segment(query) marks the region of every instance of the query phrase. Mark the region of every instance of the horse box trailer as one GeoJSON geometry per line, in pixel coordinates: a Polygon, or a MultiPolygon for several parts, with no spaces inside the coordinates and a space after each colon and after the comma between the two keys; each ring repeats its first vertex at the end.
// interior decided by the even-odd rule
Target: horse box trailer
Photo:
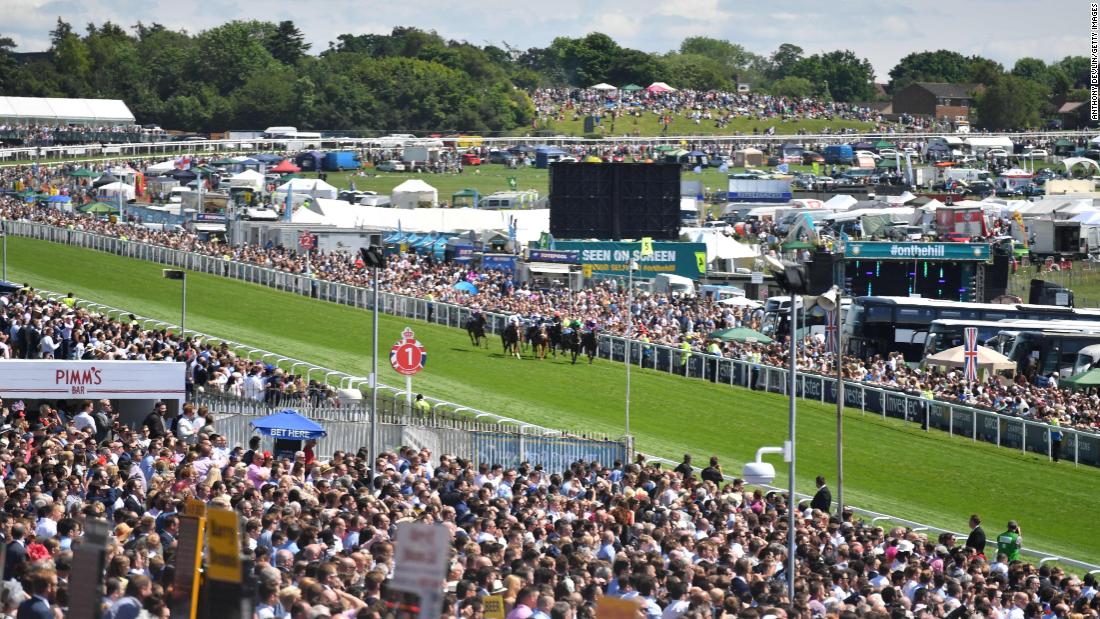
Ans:
{"type": "Polygon", "coordinates": [[[325,171],[339,171],[357,169],[361,167],[358,154],[354,151],[331,151],[324,154],[322,162],[322,169],[325,171]]]}

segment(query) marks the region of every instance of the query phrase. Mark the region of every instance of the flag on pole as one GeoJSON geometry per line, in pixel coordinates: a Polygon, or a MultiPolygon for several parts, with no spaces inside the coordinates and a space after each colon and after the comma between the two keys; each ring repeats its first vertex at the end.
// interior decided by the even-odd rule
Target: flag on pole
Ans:
{"type": "Polygon", "coordinates": [[[836,322],[836,315],[835,311],[827,311],[825,316],[826,322],[826,339],[825,343],[827,352],[832,353],[836,353],[838,349],[837,327],[836,322]]]}
{"type": "Polygon", "coordinates": [[[978,379],[978,348],[977,337],[978,329],[975,327],[968,327],[964,329],[964,380],[975,383],[978,379]]]}

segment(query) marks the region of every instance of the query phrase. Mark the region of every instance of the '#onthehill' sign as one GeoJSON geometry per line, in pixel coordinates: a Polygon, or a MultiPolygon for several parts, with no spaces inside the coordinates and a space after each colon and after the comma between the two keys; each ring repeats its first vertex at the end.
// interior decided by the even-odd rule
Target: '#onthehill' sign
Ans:
{"type": "Polygon", "coordinates": [[[27,360],[0,360],[0,398],[55,399],[85,398],[90,399],[147,399],[180,400],[184,398],[185,364],[172,362],[27,360]]]}

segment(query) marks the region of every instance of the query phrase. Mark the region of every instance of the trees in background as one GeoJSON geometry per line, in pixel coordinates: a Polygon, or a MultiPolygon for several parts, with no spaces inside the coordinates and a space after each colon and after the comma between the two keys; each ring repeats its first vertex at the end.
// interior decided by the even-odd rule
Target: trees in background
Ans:
{"type": "MultiPolygon", "coordinates": [[[[59,18],[50,35],[49,53],[20,60],[11,39],[0,37],[0,92],[22,96],[119,98],[125,100],[141,122],[194,131],[219,131],[231,127],[259,129],[271,125],[293,125],[305,128],[441,131],[505,131],[530,125],[535,114],[528,91],[545,87],[587,87],[604,81],[619,86],[664,81],[677,88],[733,91],[739,83],[750,83],[753,90],[792,98],[822,98],[848,103],[873,100],[875,75],[869,62],[847,49],[808,54],[796,44],[784,43],[769,55],[759,55],[732,41],[700,36],[687,37],[676,50],[656,54],[626,47],[598,31],[581,37],[557,37],[545,48],[516,49],[506,43],[481,46],[445,39],[435,32],[408,27],[396,27],[388,34],[343,34],[317,55],[293,21],[237,20],[194,34],[140,22],[127,29],[113,23],[88,24],[83,35],[59,18]]],[[[978,101],[984,126],[1035,121],[1051,98],[1079,97],[1089,81],[1089,60],[1075,55],[1050,64],[1035,58],[1020,58],[1010,70],[989,59],[938,49],[906,55],[889,73],[891,92],[917,80],[981,84],[988,90],[978,101]]]]}

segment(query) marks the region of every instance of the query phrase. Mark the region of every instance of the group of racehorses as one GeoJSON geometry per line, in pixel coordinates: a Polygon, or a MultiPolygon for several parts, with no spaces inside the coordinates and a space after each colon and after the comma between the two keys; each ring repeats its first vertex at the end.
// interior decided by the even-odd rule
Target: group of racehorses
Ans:
{"type": "MultiPolygon", "coordinates": [[[[559,352],[564,356],[571,355],[571,360],[574,365],[580,355],[587,355],[590,365],[597,354],[597,338],[595,329],[582,330],[578,327],[565,325],[559,319],[552,320],[528,321],[525,326],[514,320],[509,320],[501,332],[501,339],[504,354],[521,360],[529,350],[535,359],[545,359],[548,354],[556,358],[559,352]]],[[[489,348],[486,332],[487,320],[483,314],[479,313],[470,316],[465,326],[473,346],[489,348]]]]}

